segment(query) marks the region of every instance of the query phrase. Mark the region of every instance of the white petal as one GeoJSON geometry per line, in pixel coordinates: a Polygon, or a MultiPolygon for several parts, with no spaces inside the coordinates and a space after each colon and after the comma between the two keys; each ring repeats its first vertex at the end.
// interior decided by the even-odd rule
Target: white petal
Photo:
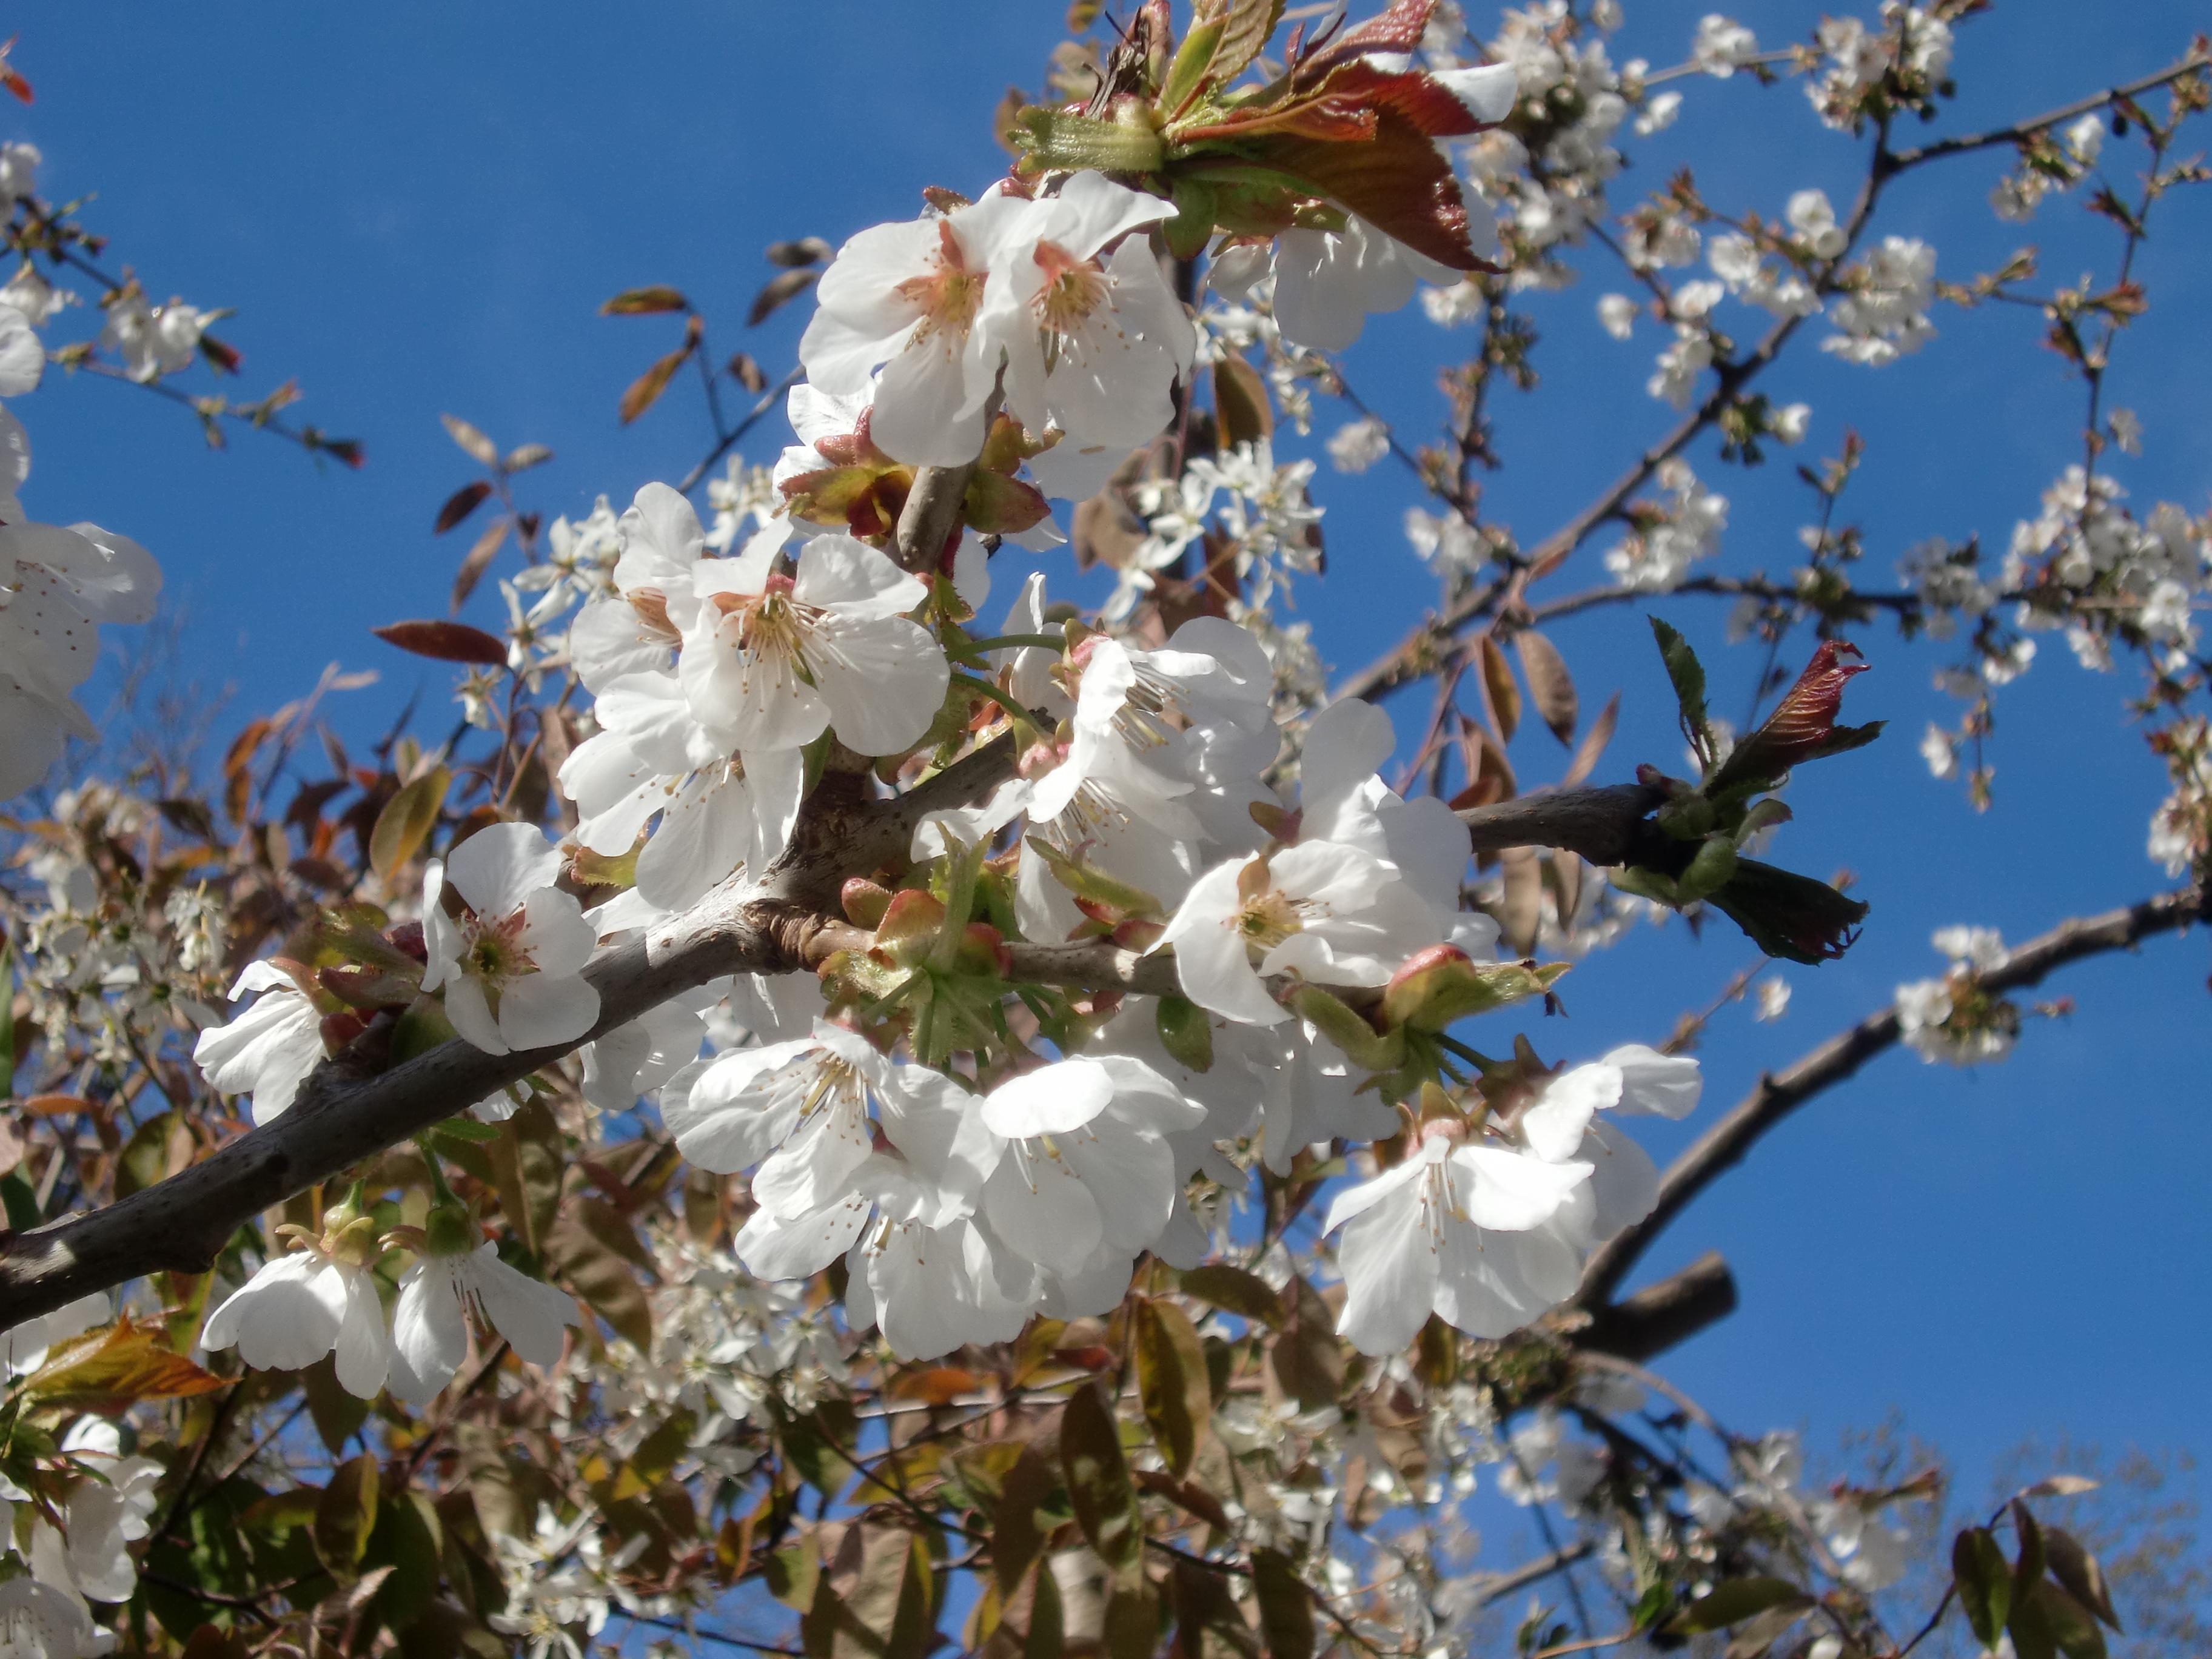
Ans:
{"type": "Polygon", "coordinates": [[[538,973],[526,975],[507,984],[501,994],[498,1020],[500,1032],[514,1050],[526,1050],[573,1042],[590,1031],[599,1018],[601,1004],[599,990],[578,976],[538,973]]]}
{"type": "Polygon", "coordinates": [[[1031,1149],[1024,1158],[1012,1152],[1003,1158],[983,1187],[983,1209],[994,1231],[1018,1254],[1059,1273],[1079,1270],[1099,1243],[1103,1233],[1097,1206],[1084,1185],[1061,1161],[1031,1149]]]}
{"type": "Polygon", "coordinates": [[[1097,1060],[1080,1057],[1065,1060],[1018,1076],[998,1086],[985,1098],[981,1109],[982,1121],[992,1132],[1011,1139],[1073,1131],[1101,1114],[1114,1097],[1113,1081],[1106,1068],[1097,1060]]]}
{"type": "Polygon", "coordinates": [[[1626,1114],[1656,1115],[1675,1120],[1685,1116],[1698,1105],[1703,1086],[1699,1063],[1691,1056],[1668,1056],[1642,1044],[1628,1044],[1615,1048],[1602,1055],[1601,1063],[1618,1068],[1624,1079],[1617,1109],[1626,1114]]]}
{"type": "Polygon", "coordinates": [[[563,1352],[566,1328],[581,1323],[574,1299],[556,1287],[532,1278],[500,1260],[493,1244],[487,1242],[467,1261],[469,1284],[489,1322],[523,1358],[544,1369],[557,1364],[563,1352]]]}

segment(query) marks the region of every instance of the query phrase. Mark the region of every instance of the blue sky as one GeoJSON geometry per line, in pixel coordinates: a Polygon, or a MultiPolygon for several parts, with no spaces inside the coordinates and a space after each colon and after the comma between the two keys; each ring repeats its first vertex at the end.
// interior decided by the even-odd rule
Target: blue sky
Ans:
{"type": "MultiPolygon", "coordinates": [[[[367,441],[369,466],[352,475],[250,434],[212,456],[181,412],[123,386],[56,378],[22,408],[37,456],[26,505],[48,520],[93,518],[141,538],[166,567],[191,675],[235,690],[226,726],[304,690],[330,659],[385,676],[343,707],[342,724],[367,732],[418,685],[445,682],[366,635],[371,623],[437,613],[466,537],[428,534],[437,503],[470,472],[437,424],[441,410],[557,453],[524,489],[550,516],[687,470],[708,436],[683,388],[627,431],[613,417],[620,390],[675,334],[667,319],[600,320],[598,301],[637,283],[674,283],[708,312],[717,348],[787,367],[805,307],[743,331],[765,243],[909,214],[926,183],[976,189],[1001,167],[987,117],[1008,82],[1035,82],[1057,5],[714,4],[307,7],[240,0],[179,20],[113,3],[21,7],[15,61],[38,87],[36,108],[0,112],[0,133],[40,144],[50,195],[99,194],[88,216],[155,295],[231,307],[247,396],[297,376],[306,418],[367,441]]],[[[2205,954],[2201,937],[2077,969],[2049,988],[2079,1005],[2064,1023],[2036,1022],[2010,1065],[1964,1076],[1893,1054],[1789,1125],[1668,1236],[1653,1271],[1718,1247],[1739,1273],[1743,1311],[1670,1358],[1670,1374],[1741,1428],[1803,1425],[1817,1445],[1892,1408],[1978,1472],[2028,1432],[2069,1431],[2112,1443],[2191,1444],[2212,1343],[2197,1313],[2212,1287],[2205,954]]],[[[1778,855],[1798,869],[1853,869],[1875,915],[1844,963],[1789,972],[1796,1000],[1778,1025],[1724,1015],[1706,1051],[1710,1106],[1656,1149],[1687,1138],[1755,1079],[1936,969],[1929,930],[1972,920],[2019,938],[2159,889],[2142,841],[2161,779],[2124,719],[2129,682],[2079,672],[2057,639],[1999,705],[1996,811],[1978,818],[1913,752],[1924,721],[1954,712],[1929,685],[1937,653],[1874,638],[1850,713],[1894,722],[1875,750],[1805,772],[1778,855]]],[[[2003,540],[2077,448],[2079,399],[2026,312],[1942,310],[1929,350],[1880,373],[1806,353],[1766,388],[1814,408],[1808,460],[1856,427],[1873,446],[1843,510],[1865,531],[1869,582],[1927,535],[2003,540]]],[[[1546,384],[1503,400],[1492,510],[1533,543],[1673,418],[1641,392],[1657,336],[1617,346],[1594,322],[1606,274],[1534,301],[1546,384]]],[[[2121,344],[2112,397],[2142,416],[2146,453],[2117,466],[2139,507],[2168,498],[2202,512],[2212,477],[2206,200],[2172,199],[2140,264],[2154,311],[2121,344]]],[[[2203,15],[2185,0],[2129,0],[2090,29],[2060,0],[2019,0],[1962,32],[1960,103],[1932,131],[1965,131],[2037,112],[2171,59],[2203,15]]],[[[1760,88],[1690,82],[1685,114],[1615,199],[1691,161],[1710,200],[1777,214],[1789,190],[1815,182],[1847,200],[1860,149],[1818,128],[1795,86],[1760,88]]],[[[1348,670],[1395,639],[1434,591],[1398,532],[1407,481],[1382,469],[1357,481],[1322,476],[1332,568],[1304,598],[1325,655],[1348,670]]],[[[1534,1033],[1555,1058],[1660,1036],[1750,957],[1725,926],[1691,946],[1679,927],[1637,937],[1565,981],[1571,1019],[1534,1033]]],[[[2001,157],[1949,161],[1897,187],[1881,228],[1931,240],[1954,279],[2033,241],[2057,279],[2109,257],[2110,240],[2067,200],[2023,228],[1996,222],[1984,204],[2001,157]]],[[[1620,688],[1631,705],[1602,775],[1680,750],[1641,617],[1623,609],[1558,629],[1589,709],[1620,688]]],[[[1707,447],[1696,465],[1733,503],[1722,570],[1786,569],[1811,498],[1784,464],[1723,469],[1707,447]]],[[[1375,324],[1346,363],[1352,382],[1411,435],[1429,428],[1444,341],[1414,313],[1375,324]]],[[[1670,613],[1707,654],[1723,712],[1746,702],[1756,662],[1723,646],[1719,603],[1690,599],[1670,613]]],[[[1616,57],[1677,62],[1703,5],[1633,0],[1616,57]]],[[[1819,9],[1774,0],[1739,9],[1768,45],[1802,35],[1819,9]]],[[[1524,781],[1557,775],[1559,752],[1534,728],[1512,746],[1524,781]]]]}

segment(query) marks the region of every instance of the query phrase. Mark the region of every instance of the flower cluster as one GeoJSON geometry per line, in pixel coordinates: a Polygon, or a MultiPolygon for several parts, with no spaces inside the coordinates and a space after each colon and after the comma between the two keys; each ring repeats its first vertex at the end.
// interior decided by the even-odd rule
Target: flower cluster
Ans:
{"type": "Polygon", "coordinates": [[[1901,1040],[1929,1063],[1940,1061],[1960,1066],[2002,1060],[2008,1054],[2020,1030],[2020,1016],[2014,1004],[1984,989],[1979,976],[2002,965],[2007,957],[2002,940],[1994,929],[1961,926],[1936,930],[1932,943],[1953,964],[1943,978],[1899,985],[1894,1000],[1901,1040]]]}

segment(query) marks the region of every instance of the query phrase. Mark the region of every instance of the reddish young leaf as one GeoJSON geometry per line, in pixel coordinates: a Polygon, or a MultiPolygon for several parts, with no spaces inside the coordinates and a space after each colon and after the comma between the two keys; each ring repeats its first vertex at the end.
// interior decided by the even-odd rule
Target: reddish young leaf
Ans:
{"type": "Polygon", "coordinates": [[[374,628],[370,631],[379,638],[411,653],[440,660],[492,666],[505,665],[507,649],[501,641],[483,630],[462,623],[439,620],[410,620],[374,628]]]}
{"type": "Polygon", "coordinates": [[[490,495],[492,487],[487,481],[478,480],[464,486],[449,497],[441,507],[434,523],[434,532],[441,534],[460,524],[490,495]]]}

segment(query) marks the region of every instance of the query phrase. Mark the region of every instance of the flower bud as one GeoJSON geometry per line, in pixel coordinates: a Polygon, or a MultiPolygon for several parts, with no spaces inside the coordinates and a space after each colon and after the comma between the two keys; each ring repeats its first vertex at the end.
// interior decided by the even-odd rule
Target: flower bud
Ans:
{"type": "Polygon", "coordinates": [[[482,1242],[481,1229],[465,1208],[455,1204],[441,1204],[432,1208],[425,1220],[423,1253],[429,1255],[447,1256],[471,1254],[482,1242]]]}
{"type": "Polygon", "coordinates": [[[1385,988],[1382,1012],[1385,1027],[1393,1030],[1404,1026],[1425,1032],[1442,1031],[1457,1020],[1542,993],[1565,970],[1565,964],[1551,964],[1534,969],[1519,963],[1477,963],[1454,945],[1438,945],[1416,953],[1403,964],[1385,988]]]}
{"type": "Polygon", "coordinates": [[[847,919],[857,927],[874,930],[880,927],[894,896],[890,890],[866,878],[856,877],[844,882],[841,893],[841,904],[847,919]]]}
{"type": "Polygon", "coordinates": [[[1401,1032],[1377,1033],[1367,1019],[1328,991],[1316,985],[1299,984],[1287,999],[1291,1007],[1345,1054],[1353,1063],[1375,1073],[1395,1071],[1404,1063],[1405,1044],[1401,1032]]]}
{"type": "Polygon", "coordinates": [[[924,889],[907,889],[891,896],[876,930],[876,948],[902,965],[915,965],[927,957],[947,917],[944,904],[924,889]]]}

